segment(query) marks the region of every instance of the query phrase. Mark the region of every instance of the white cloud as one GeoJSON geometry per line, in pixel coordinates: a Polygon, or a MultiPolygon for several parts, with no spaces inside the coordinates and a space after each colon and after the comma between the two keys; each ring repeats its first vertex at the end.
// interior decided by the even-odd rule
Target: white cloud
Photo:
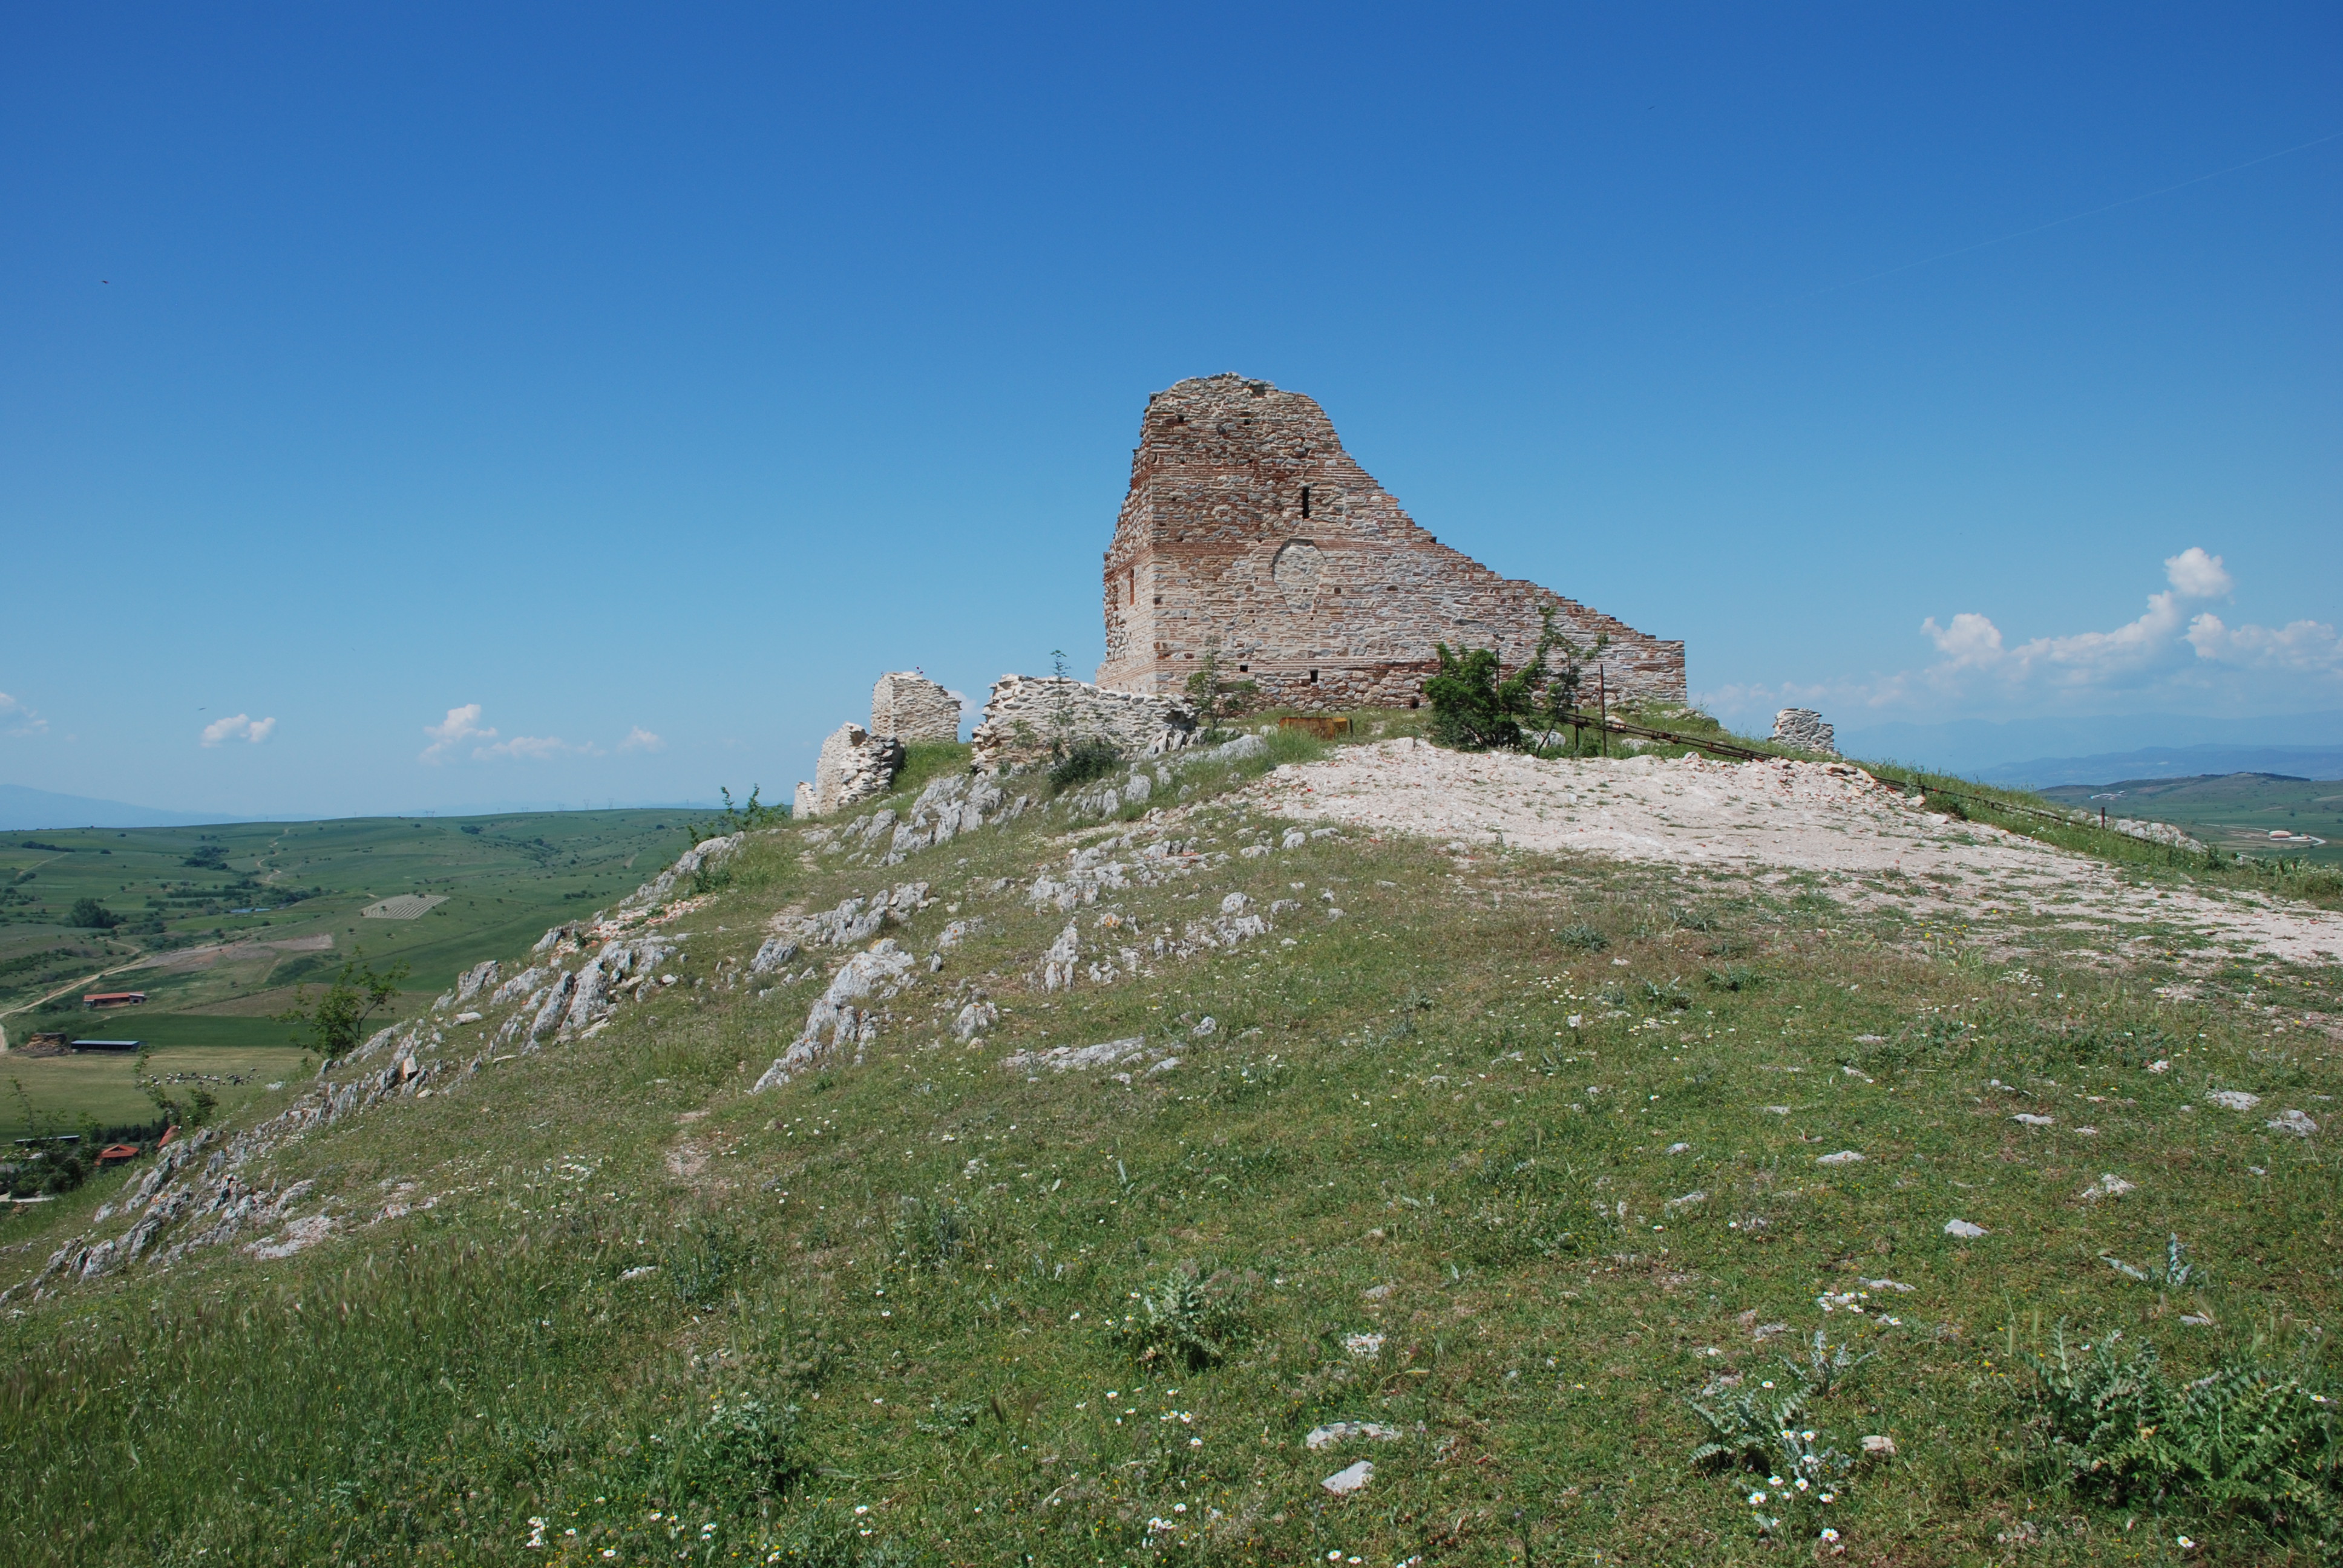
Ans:
{"type": "Polygon", "coordinates": [[[2149,595],[2140,617],[2115,628],[2037,637],[2012,644],[1987,614],[1962,610],[1942,624],[1929,616],[1919,628],[1939,657],[1921,669],[1807,686],[1755,684],[1728,687],[1702,696],[1721,712],[1755,717],[1770,705],[1797,703],[1805,706],[2006,714],[2046,708],[2072,710],[2073,703],[2332,700],[2343,683],[2343,642],[2332,625],[2305,619],[2273,629],[2247,623],[2232,628],[2212,611],[2194,605],[2231,595],[2237,585],[2220,558],[2194,546],[2163,561],[2167,589],[2149,595]]]}
{"type": "Polygon", "coordinates": [[[2331,674],[2343,670],[2343,645],[2334,626],[2305,619],[2275,629],[2246,625],[2231,630],[2218,617],[2205,611],[2193,619],[2184,638],[2201,658],[2248,668],[2273,668],[2331,674]]]}
{"type": "Polygon", "coordinates": [[[493,738],[498,733],[494,728],[479,728],[482,708],[478,702],[449,709],[442,724],[425,727],[425,732],[432,741],[419,755],[418,760],[436,764],[450,750],[467,739],[493,738]]]}
{"type": "Polygon", "coordinates": [[[1988,618],[1973,612],[1956,613],[1947,628],[1939,628],[1932,616],[1923,622],[1923,632],[1934,640],[1939,652],[1945,655],[1946,666],[1954,668],[1991,665],[2000,659],[2005,652],[2001,632],[1988,618]]]}
{"type": "Polygon", "coordinates": [[[202,729],[200,744],[206,748],[216,748],[231,739],[239,739],[252,743],[263,742],[273,733],[277,722],[274,716],[255,721],[248,714],[240,713],[213,721],[202,729]]]}
{"type": "Polygon", "coordinates": [[[27,736],[45,732],[47,721],[35,711],[7,693],[0,692],[0,723],[5,723],[6,733],[15,736],[27,736]]]}
{"type": "Polygon", "coordinates": [[[630,729],[629,732],[618,744],[616,749],[620,753],[638,751],[655,752],[665,749],[666,742],[658,735],[637,726],[630,729]]]}
{"type": "Polygon", "coordinates": [[[2226,598],[2233,592],[2235,583],[2225,569],[2220,557],[2208,555],[2201,548],[2192,547],[2178,555],[2165,560],[2167,580],[2173,588],[2184,597],[2197,598],[2226,598]]]}
{"type": "Polygon", "coordinates": [[[526,760],[546,760],[567,755],[600,756],[600,750],[590,744],[574,745],[558,738],[518,736],[493,745],[475,749],[472,754],[476,759],[507,758],[526,760]]]}

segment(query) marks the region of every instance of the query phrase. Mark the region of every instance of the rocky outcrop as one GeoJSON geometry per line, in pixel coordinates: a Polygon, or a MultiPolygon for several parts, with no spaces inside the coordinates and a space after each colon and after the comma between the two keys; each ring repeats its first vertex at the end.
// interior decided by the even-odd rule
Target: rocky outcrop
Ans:
{"type": "Polygon", "coordinates": [[[1160,756],[1189,746],[1197,735],[1197,716],[1186,702],[1164,696],[1108,690],[1067,678],[1010,676],[996,682],[973,739],[973,765],[980,773],[1001,774],[1051,760],[1086,742],[1103,742],[1125,759],[1160,756]]]}
{"type": "Polygon", "coordinates": [[[785,1084],[799,1073],[820,1064],[844,1047],[859,1047],[877,1038],[881,1018],[864,1003],[889,1000],[913,982],[913,956],[890,937],[848,960],[813,1007],[798,1038],[754,1084],[752,1093],[785,1084]]]}
{"type": "Polygon", "coordinates": [[[893,739],[908,743],[926,741],[957,742],[961,712],[960,699],[940,685],[915,672],[890,672],[880,677],[872,693],[870,733],[893,739]]]}
{"type": "Polygon", "coordinates": [[[1836,756],[1834,728],[1815,710],[1792,708],[1780,710],[1776,716],[1772,739],[1774,743],[1814,755],[1836,756]]]}
{"type": "Polygon", "coordinates": [[[848,722],[825,739],[818,757],[814,781],[797,785],[792,815],[801,819],[830,815],[886,793],[903,763],[903,742],[894,737],[877,734],[848,722]]]}

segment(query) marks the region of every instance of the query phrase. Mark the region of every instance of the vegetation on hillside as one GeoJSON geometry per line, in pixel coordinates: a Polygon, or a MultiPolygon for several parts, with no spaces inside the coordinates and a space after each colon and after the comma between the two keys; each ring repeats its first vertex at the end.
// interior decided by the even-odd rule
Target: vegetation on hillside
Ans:
{"type": "MultiPolygon", "coordinates": [[[[1781,1562],[1786,1552],[1860,1562],[2317,1560],[2335,1537],[2329,1435],[2343,1201],[2328,1165],[2327,1110],[2337,973],[2237,958],[2108,963],[2046,906],[1961,922],[1906,910],[1891,884],[1475,852],[1353,834],[1302,841],[1218,791],[1274,760],[1185,769],[1171,818],[1071,826],[1064,802],[883,867],[794,824],[761,833],[674,929],[693,933],[672,984],[594,1036],[515,1056],[287,1145],[244,1173],[256,1189],[310,1180],[326,1239],[266,1261],[224,1247],[7,1304],[0,1552],[21,1563],[794,1562],[803,1563],[1781,1562]],[[749,1092],[849,954],[817,950],[736,984],[778,910],[819,910],[917,879],[934,905],[890,933],[921,961],[866,1044],[774,1091],[749,1092]],[[1079,849],[1130,866],[1159,829],[1196,859],[1068,909],[1029,893],[1079,849]],[[1148,949],[1240,894],[1273,929],[1179,960],[1148,949]],[[1013,1057],[1135,1040],[1171,1069],[1053,1072],[1013,1057]],[[1111,976],[1046,990],[1038,965],[1069,924],[1111,976]],[[950,1020],[980,992],[999,1020],[964,1042],[950,1020]],[[1363,1461],[1373,1473],[1347,1498],[1322,1483],[1363,1461]]],[[[121,1188],[109,1175],[11,1220],[0,1285],[27,1275],[121,1188]]],[[[2197,875],[2144,857],[2127,875],[2197,875]]]]}

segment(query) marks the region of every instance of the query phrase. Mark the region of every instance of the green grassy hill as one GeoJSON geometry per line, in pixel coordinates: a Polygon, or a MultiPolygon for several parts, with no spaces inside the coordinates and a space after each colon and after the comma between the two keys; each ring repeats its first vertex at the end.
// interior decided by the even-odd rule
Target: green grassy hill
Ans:
{"type": "MultiPolygon", "coordinates": [[[[685,817],[672,810],[619,810],[455,819],[402,818],[164,829],[53,830],[0,836],[0,1025],[15,1042],[38,1030],[141,1038],[157,1050],[278,1050],[272,1078],[298,1067],[287,1027],[268,1020],[357,950],[378,965],[408,964],[410,988],[393,1015],[417,1011],[479,955],[523,946],[553,921],[581,917],[623,895],[682,843],[685,817]],[[417,919],[370,918],[360,912],[382,900],[409,892],[444,899],[417,919]],[[146,1005],[99,1015],[83,1009],[78,998],[91,990],[143,990],[146,1005]],[[96,929],[68,924],[77,901],[93,899],[122,923],[96,929]]],[[[76,1062],[0,1058],[40,1114],[64,1125],[146,1102],[130,1083],[127,1058],[76,1062]]],[[[25,1097],[0,1098],[0,1131],[23,1134],[25,1097]]]]}
{"type": "MultiPolygon", "coordinates": [[[[4,1222],[0,1555],[45,1563],[1261,1563],[2313,1562],[2338,1539],[2332,1376],[2343,1211],[2333,1149],[2335,969],[2113,963],[2055,921],[1918,925],[1818,878],[1640,866],[1333,833],[1298,840],[1228,793],[1271,759],[1195,769],[1103,823],[1046,802],[884,864],[892,838],[814,824],[757,834],[632,933],[669,944],[603,1025],[530,1049],[509,1000],[478,1023],[423,1022],[411,1079],[380,1057],[334,1074],[373,1108],[277,1134],[236,1170],[248,1218],[180,1214],[139,1261],[29,1282],[120,1229],[133,1169],[4,1222]],[[850,967],[883,981],[824,1015],[843,1042],[778,1088],[753,1089],[850,967]],[[809,914],[881,896],[897,917],[832,948],[802,934],[809,914]]],[[[2198,876],[2173,857],[2110,839],[2125,877],[2177,888],[2198,876]]],[[[295,1104],[299,1084],[263,1095],[240,1125],[295,1104]]]]}
{"type": "Polygon", "coordinates": [[[2343,783],[2306,779],[2263,773],[2237,773],[2169,779],[2127,780],[2099,786],[2062,786],[2041,792],[2048,799],[2090,809],[2170,822],[2191,831],[2209,845],[2253,856],[2297,858],[2312,866],[2343,867],[2343,783]],[[2322,846],[2272,839],[2273,830],[2326,840],[2322,846]]]}

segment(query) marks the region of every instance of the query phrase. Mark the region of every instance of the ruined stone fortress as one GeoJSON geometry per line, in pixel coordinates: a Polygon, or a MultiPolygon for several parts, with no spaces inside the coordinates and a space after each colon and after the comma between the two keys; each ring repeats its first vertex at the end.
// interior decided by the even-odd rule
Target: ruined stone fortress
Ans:
{"type": "MultiPolygon", "coordinates": [[[[1253,681],[1266,705],[1309,709],[1416,707],[1439,646],[1493,648],[1509,669],[1534,654],[1548,606],[1559,630],[1591,653],[1584,668],[1610,697],[1682,702],[1686,697],[1684,644],[1655,638],[1533,583],[1503,578],[1423,531],[1349,454],[1314,399],[1230,374],[1182,381],[1150,399],[1105,570],[1106,658],[1094,683],[1010,675],[996,683],[973,739],[973,767],[995,774],[1048,760],[1071,740],[1102,739],[1131,758],[1184,748],[1199,733],[1187,681],[1215,654],[1222,679],[1253,681]]],[[[906,742],[958,738],[959,704],[939,686],[914,673],[887,673],[873,691],[870,725],[844,724],[823,743],[813,782],[798,785],[795,814],[818,818],[887,792],[902,764],[906,742]]]]}
{"type": "Polygon", "coordinates": [[[1508,669],[1526,661],[1537,646],[1543,607],[1554,606],[1557,628],[1584,648],[1606,633],[1610,642],[1595,658],[1609,693],[1681,702],[1686,696],[1684,643],[1660,640],[1534,584],[1503,578],[1423,531],[1344,449],[1331,422],[1313,398],[1229,373],[1183,381],[1151,397],[1105,571],[1106,660],[1097,674],[1102,689],[1178,696],[1209,648],[1216,648],[1225,676],[1256,681],[1269,704],[1303,708],[1412,707],[1437,666],[1434,645],[1493,648],[1508,669]]]}

